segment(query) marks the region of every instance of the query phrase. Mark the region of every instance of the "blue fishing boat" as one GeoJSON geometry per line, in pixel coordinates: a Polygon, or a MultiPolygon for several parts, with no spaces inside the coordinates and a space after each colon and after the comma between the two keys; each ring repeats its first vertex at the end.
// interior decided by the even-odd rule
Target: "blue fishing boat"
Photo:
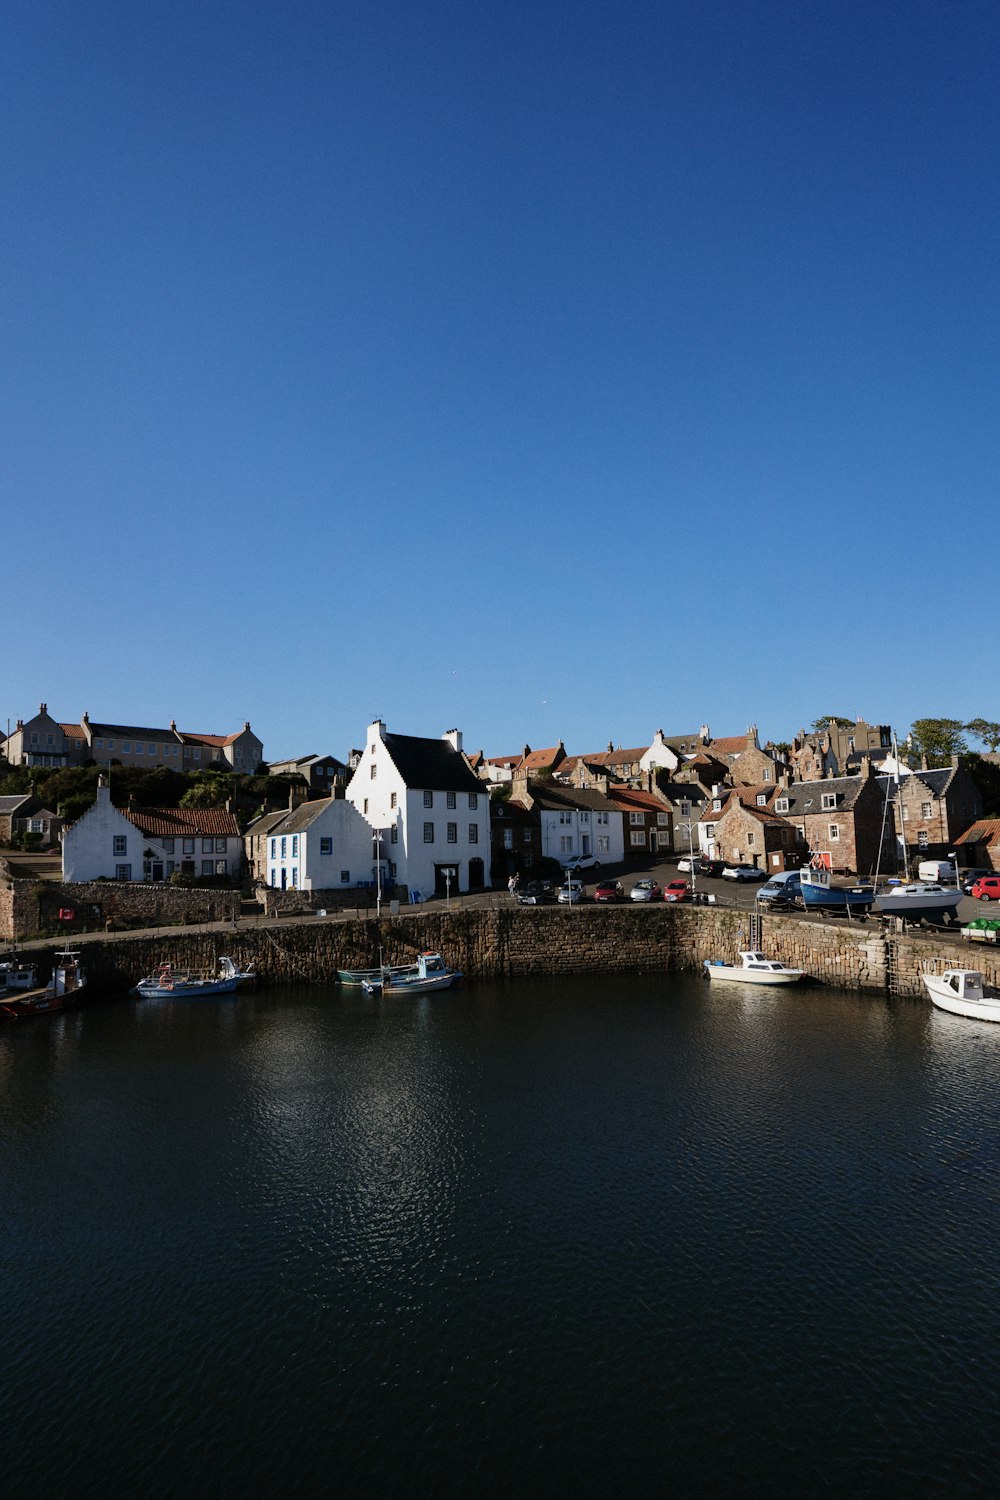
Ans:
{"type": "Polygon", "coordinates": [[[824,863],[816,862],[800,871],[800,893],[806,910],[855,913],[861,915],[867,914],[875,899],[875,888],[869,883],[861,882],[852,886],[834,885],[830,871],[824,863]]]}

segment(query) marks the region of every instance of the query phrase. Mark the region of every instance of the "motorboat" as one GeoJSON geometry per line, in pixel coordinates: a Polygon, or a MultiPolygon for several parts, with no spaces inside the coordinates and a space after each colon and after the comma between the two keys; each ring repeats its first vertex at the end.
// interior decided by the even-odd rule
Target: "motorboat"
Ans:
{"type": "Polygon", "coordinates": [[[785,985],[800,982],[806,975],[805,971],[789,967],[778,961],[768,959],[761,951],[747,950],[739,953],[740,964],[727,964],[721,960],[703,960],[705,972],[710,980],[721,980],[766,985],[785,985]]]}
{"type": "Polygon", "coordinates": [[[400,976],[417,973],[416,961],[407,964],[354,970],[337,970],[337,980],[344,987],[361,987],[367,984],[377,983],[381,988],[381,982],[384,976],[400,976]]]}
{"type": "Polygon", "coordinates": [[[875,900],[875,889],[870,883],[860,882],[853,885],[840,885],[833,882],[829,868],[824,864],[817,863],[803,868],[799,872],[800,881],[799,894],[807,911],[835,911],[861,915],[866,915],[875,900]]]}
{"type": "Polygon", "coordinates": [[[946,969],[941,973],[925,971],[922,977],[925,986],[935,1006],[956,1015],[1000,1023],[1000,990],[985,983],[982,972],[970,969],[946,969]]]}
{"type": "Polygon", "coordinates": [[[901,917],[908,921],[933,917],[950,921],[964,896],[960,887],[946,887],[937,882],[925,881],[910,881],[894,885],[890,885],[875,893],[875,908],[884,915],[901,917]]]}
{"type": "Polygon", "coordinates": [[[0,961],[0,1000],[15,997],[37,987],[37,971],[35,965],[13,956],[0,961]]]}
{"type": "Polygon", "coordinates": [[[418,956],[414,973],[393,974],[386,970],[381,979],[365,981],[363,987],[366,993],[380,993],[385,996],[411,995],[452,988],[459,983],[463,976],[461,972],[450,968],[439,953],[424,952],[418,956]]]}
{"type": "Polygon", "coordinates": [[[177,969],[167,960],[151,975],[139,981],[133,991],[143,999],[168,1000],[210,997],[234,992],[239,985],[255,977],[253,970],[240,970],[230,957],[221,956],[215,972],[177,969]]]}
{"type": "Polygon", "coordinates": [[[55,956],[52,976],[48,984],[39,988],[22,988],[12,993],[8,991],[0,1002],[0,1013],[7,1019],[19,1019],[72,1008],[80,1003],[80,996],[86,985],[86,978],[81,965],[79,952],[66,949],[58,952],[55,956]]]}

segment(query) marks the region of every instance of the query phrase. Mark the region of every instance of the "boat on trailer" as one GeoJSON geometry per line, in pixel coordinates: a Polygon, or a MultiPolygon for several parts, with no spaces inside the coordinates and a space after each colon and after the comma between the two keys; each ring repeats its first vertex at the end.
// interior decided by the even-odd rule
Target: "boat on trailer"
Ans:
{"type": "Polygon", "coordinates": [[[747,950],[739,953],[740,964],[727,964],[721,960],[703,960],[705,972],[709,979],[765,985],[786,985],[800,982],[806,975],[806,971],[789,967],[778,961],[768,959],[760,950],[747,950]]]}
{"type": "Polygon", "coordinates": [[[983,975],[980,971],[969,969],[946,969],[940,973],[928,971],[923,972],[923,981],[934,1006],[959,1016],[1000,1023],[1000,990],[985,983],[983,975]]]}
{"type": "Polygon", "coordinates": [[[800,872],[800,892],[806,911],[843,912],[853,915],[866,916],[875,899],[874,886],[866,882],[859,882],[852,885],[840,885],[833,882],[830,869],[823,856],[819,856],[807,867],[803,867],[800,872]]]}

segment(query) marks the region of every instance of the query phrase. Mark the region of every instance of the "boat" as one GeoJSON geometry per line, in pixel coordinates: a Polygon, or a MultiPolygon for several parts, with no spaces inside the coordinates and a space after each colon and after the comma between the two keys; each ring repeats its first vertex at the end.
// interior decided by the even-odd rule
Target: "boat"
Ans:
{"type": "Polygon", "coordinates": [[[909,922],[932,916],[948,922],[952,919],[963,896],[962,888],[946,887],[937,882],[923,881],[911,881],[887,886],[875,894],[875,908],[884,915],[900,917],[909,922]]]}
{"type": "Polygon", "coordinates": [[[738,965],[727,964],[720,960],[704,960],[705,973],[710,980],[722,980],[767,985],[785,985],[799,982],[806,976],[805,971],[789,967],[778,961],[770,960],[762,952],[755,950],[740,951],[738,965]]]}
{"type": "Polygon", "coordinates": [[[336,970],[337,981],[344,987],[360,987],[368,983],[379,983],[385,975],[396,976],[417,973],[416,961],[403,965],[386,966],[356,970],[336,970]]]}
{"type": "Polygon", "coordinates": [[[800,894],[806,910],[837,911],[866,916],[875,899],[875,889],[870,883],[861,882],[848,886],[834,884],[828,867],[819,855],[809,865],[800,870],[800,894]]]}
{"type": "Polygon", "coordinates": [[[946,969],[941,973],[924,971],[923,981],[932,1001],[936,1007],[961,1016],[1000,1023],[1000,990],[986,984],[980,971],[969,969],[946,969]]]}
{"type": "Polygon", "coordinates": [[[366,993],[380,993],[386,996],[419,994],[433,991],[450,989],[459,983],[463,976],[461,972],[448,967],[441,954],[426,952],[418,956],[414,972],[393,974],[385,970],[380,978],[365,981],[363,987],[366,993]]]}
{"type": "MultiPolygon", "coordinates": [[[[66,949],[56,953],[52,976],[48,984],[43,987],[17,989],[5,992],[10,997],[0,1000],[0,1015],[7,1019],[20,1019],[72,1008],[79,1004],[81,993],[86,986],[86,978],[81,965],[79,952],[66,949]]],[[[33,975],[33,966],[27,966],[33,975]]]]}
{"type": "Polygon", "coordinates": [[[144,999],[169,1000],[192,998],[203,998],[234,992],[240,984],[255,977],[252,970],[240,970],[228,956],[221,956],[216,972],[175,969],[171,962],[166,961],[151,975],[139,981],[132,991],[144,999]]]}
{"type": "Polygon", "coordinates": [[[19,995],[37,987],[37,972],[34,965],[13,955],[8,958],[0,961],[0,1000],[19,995]]]}

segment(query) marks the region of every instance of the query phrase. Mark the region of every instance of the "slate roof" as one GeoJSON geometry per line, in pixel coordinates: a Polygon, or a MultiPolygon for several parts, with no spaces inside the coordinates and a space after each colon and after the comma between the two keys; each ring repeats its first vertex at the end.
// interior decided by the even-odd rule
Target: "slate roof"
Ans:
{"type": "MultiPolygon", "coordinates": [[[[126,738],[153,740],[177,741],[178,735],[170,729],[162,727],[156,728],[88,721],[91,732],[95,737],[126,738]]],[[[84,734],[81,728],[80,735],[84,734]]]]}
{"type": "MultiPolygon", "coordinates": [[[[783,815],[786,819],[852,808],[868,779],[863,776],[827,778],[813,781],[792,782],[788,787],[775,788],[775,798],[788,797],[789,811],[783,815]],[[832,793],[837,797],[836,808],[823,807],[822,795],[832,793]]],[[[887,778],[878,778],[884,795],[884,784],[887,778]]]]}
{"type": "Polygon", "coordinates": [[[223,808],[195,809],[176,809],[134,808],[119,809],[140,831],[154,837],[241,836],[235,814],[223,808]]]}
{"type": "Polygon", "coordinates": [[[246,832],[249,837],[265,836],[278,827],[288,814],[288,809],[280,809],[263,814],[250,825],[246,832]]]}
{"type": "Polygon", "coordinates": [[[569,785],[554,787],[550,782],[541,787],[531,786],[530,790],[535,806],[544,810],[555,811],[568,808],[621,812],[621,808],[606,795],[593,789],[574,788],[569,785]]]}
{"type": "Polygon", "coordinates": [[[446,740],[403,735],[386,731],[383,743],[408,789],[458,791],[481,794],[484,790],[483,784],[471,769],[463,755],[446,740]]]}
{"type": "Polygon", "coordinates": [[[23,793],[0,796],[0,816],[12,816],[17,810],[33,800],[33,793],[23,793]]]}
{"type": "Polygon", "coordinates": [[[256,823],[250,831],[255,834],[277,832],[284,834],[305,832],[329,806],[332,801],[345,799],[323,798],[302,803],[292,810],[286,810],[278,815],[278,821],[268,829],[261,829],[256,823]]]}

